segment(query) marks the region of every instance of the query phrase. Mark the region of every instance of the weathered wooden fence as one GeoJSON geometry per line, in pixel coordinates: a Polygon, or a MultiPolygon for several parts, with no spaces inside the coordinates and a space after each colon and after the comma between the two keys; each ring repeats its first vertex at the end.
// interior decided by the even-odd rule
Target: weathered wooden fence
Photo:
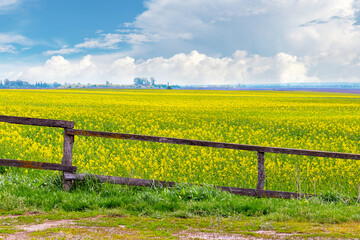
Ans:
{"type": "Polygon", "coordinates": [[[0,122],[4,122],[16,124],[30,125],[61,128],[64,128],[64,139],[63,156],[61,164],[4,159],[0,159],[0,166],[6,166],[38,169],[63,171],[63,186],[66,191],[70,188],[74,180],[84,180],[88,178],[94,178],[101,182],[138,186],[148,186],[159,185],[169,187],[173,187],[176,183],[172,182],[132,178],[96,175],[76,173],[77,169],[72,163],[74,135],[83,136],[122,139],[155,142],[173,144],[187,145],[203,147],[222,148],[257,152],[258,168],[258,179],[256,189],[238,188],[232,187],[216,186],[221,190],[229,192],[233,194],[262,197],[294,198],[312,196],[310,194],[264,190],[265,178],[266,178],[265,169],[265,152],[274,153],[300,155],[330,158],[334,158],[360,160],[360,154],[356,154],[309,150],[260,146],[206,141],[172,138],[132,134],[116,133],[74,129],[74,121],[67,121],[44,119],[17,117],[0,115],[0,122]]]}

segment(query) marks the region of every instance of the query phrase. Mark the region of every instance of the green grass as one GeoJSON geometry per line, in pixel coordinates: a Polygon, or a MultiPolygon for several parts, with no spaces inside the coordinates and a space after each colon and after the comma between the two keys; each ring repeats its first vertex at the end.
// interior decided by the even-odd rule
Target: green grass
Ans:
{"type": "Polygon", "coordinates": [[[39,174],[37,178],[33,177],[36,170],[31,170],[32,174],[26,175],[17,173],[13,171],[0,174],[0,238],[15,234],[20,234],[24,237],[39,239],[66,239],[66,237],[85,237],[89,239],[148,239],[152,238],[161,239],[183,239],[183,234],[229,234],[239,234],[244,237],[274,238],[261,232],[266,231],[276,232],[281,239],[282,234],[289,234],[288,239],[299,239],[319,237],[334,238],[356,238],[360,236],[360,209],[356,199],[342,195],[330,193],[308,199],[281,199],[259,198],[233,195],[226,192],[222,192],[209,186],[203,186],[179,184],[172,188],[154,187],[150,188],[103,184],[90,180],[76,182],[70,191],[63,191],[61,174],[39,174]],[[20,226],[32,226],[61,220],[73,221],[72,225],[60,225],[37,231],[23,231],[20,226]]]}
{"type": "Polygon", "coordinates": [[[233,195],[226,192],[222,192],[209,186],[185,185],[178,184],[173,188],[164,188],[156,187],[150,188],[103,184],[93,181],[77,181],[69,192],[62,190],[62,180],[60,175],[40,175],[36,178],[10,172],[0,175],[0,210],[7,213],[22,213],[27,211],[46,212],[56,211],[67,212],[75,212],[98,211],[105,209],[115,209],[123,214],[134,216],[146,216],[159,219],[169,217],[181,218],[208,217],[232,218],[237,217],[259,217],[265,220],[280,221],[307,221],[321,223],[336,223],[356,221],[360,221],[360,209],[356,199],[338,194],[327,194],[308,199],[279,199],[259,198],[233,195]]]}

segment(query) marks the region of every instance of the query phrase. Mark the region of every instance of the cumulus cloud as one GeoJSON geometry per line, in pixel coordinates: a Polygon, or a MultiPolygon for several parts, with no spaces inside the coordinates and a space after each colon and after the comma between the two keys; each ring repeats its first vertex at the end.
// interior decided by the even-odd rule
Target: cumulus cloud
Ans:
{"type": "Polygon", "coordinates": [[[322,81],[360,81],[360,71],[359,67],[360,57],[360,27],[357,23],[357,16],[360,11],[359,1],[349,0],[286,0],[252,0],[230,1],[204,0],[188,1],[174,0],[154,0],[147,3],[148,10],[138,16],[132,24],[145,36],[156,33],[157,37],[151,45],[135,44],[134,48],[137,54],[147,53],[149,56],[174,54],[178,52],[185,52],[195,49],[213,56],[219,55],[228,56],[238,49],[245,50],[251,54],[258,55],[262,59],[274,59],[280,69],[282,65],[292,66],[292,70],[279,74],[274,71],[272,77],[274,82],[285,78],[297,81],[302,78],[304,71],[322,81]],[[287,59],[282,52],[293,57],[287,59]],[[294,64],[294,59],[302,65],[294,64]],[[299,77],[293,75],[299,73],[299,77]]]}
{"type": "Polygon", "coordinates": [[[93,77],[98,77],[96,70],[96,66],[91,61],[91,56],[89,55],[83,58],[79,61],[70,61],[61,56],[54,56],[50,59],[46,61],[45,65],[39,66],[31,67],[20,74],[17,74],[16,78],[27,80],[30,82],[42,81],[45,82],[76,82],[86,79],[87,80],[93,77]]]}
{"type": "Polygon", "coordinates": [[[355,0],[290,0],[286,1],[274,0],[243,0],[239,1],[231,0],[227,1],[209,0],[183,1],[179,0],[154,0],[148,2],[146,11],[139,15],[131,25],[140,30],[144,36],[156,34],[157,38],[153,39],[155,44],[148,47],[144,45],[143,50],[147,50],[152,55],[155,51],[170,52],[174,49],[174,53],[188,51],[195,48],[208,54],[220,53],[224,55],[229,55],[237,49],[244,49],[251,53],[266,56],[274,55],[280,52],[284,52],[298,56],[313,55],[325,51],[342,50],[347,51],[359,46],[360,41],[359,29],[354,26],[357,11],[359,11],[359,4],[355,4],[355,0]]]}
{"type": "MultiPolygon", "coordinates": [[[[80,60],[69,59],[59,56],[54,56],[43,65],[30,68],[22,72],[22,78],[32,81],[92,82],[109,81],[116,83],[130,83],[133,77],[142,76],[152,76],[161,82],[169,81],[173,84],[221,84],[326,81],[360,81],[360,28],[359,21],[360,3],[356,0],[199,0],[190,1],[175,0],[150,0],[145,3],[147,9],[132,22],[125,24],[121,28],[109,33],[97,31],[96,35],[70,47],[66,46],[59,50],[45,51],[47,55],[67,54],[94,49],[104,49],[113,50],[113,54],[106,54],[95,56],[87,56],[80,60]],[[120,51],[121,44],[127,44],[132,48],[126,54],[120,51]]],[[[11,51],[11,43],[4,44],[2,48],[11,51]]]]}
{"type": "Polygon", "coordinates": [[[354,26],[356,19],[356,13],[360,11],[359,3],[353,0],[290,0],[286,1],[274,0],[229,0],[225,1],[209,0],[184,1],[180,0],[151,0],[146,3],[147,10],[138,16],[133,22],[125,24],[125,28],[116,30],[117,33],[102,33],[97,37],[88,39],[75,46],[89,48],[114,48],[118,42],[127,42],[134,45],[140,45],[151,42],[156,45],[143,46],[142,50],[154,49],[155,54],[159,55],[159,50],[163,49],[169,55],[188,51],[195,48],[208,54],[219,53],[223,55],[229,55],[237,49],[245,49],[251,53],[270,56],[283,51],[293,55],[305,55],[333,49],[353,48],[359,41],[359,29],[354,26]]]}
{"type": "Polygon", "coordinates": [[[112,60],[110,64],[104,64],[104,61],[95,56],[88,55],[79,60],[68,60],[61,56],[53,56],[43,65],[29,68],[25,71],[10,78],[18,78],[32,82],[38,81],[49,82],[71,82],[92,83],[109,81],[118,84],[131,84],[134,77],[154,77],[158,83],[163,83],[170,82],[171,84],[188,85],[221,84],[267,83],[271,83],[276,79],[280,82],[302,82],[317,81],[316,77],[308,76],[306,67],[303,62],[298,60],[296,56],[289,55],[285,53],[280,53],[271,57],[262,57],[258,55],[250,55],[245,51],[237,51],[230,57],[217,58],[205,55],[194,50],[187,54],[183,53],[177,54],[168,58],[158,57],[141,60],[136,61],[134,58],[128,57],[119,58],[112,60]]]}

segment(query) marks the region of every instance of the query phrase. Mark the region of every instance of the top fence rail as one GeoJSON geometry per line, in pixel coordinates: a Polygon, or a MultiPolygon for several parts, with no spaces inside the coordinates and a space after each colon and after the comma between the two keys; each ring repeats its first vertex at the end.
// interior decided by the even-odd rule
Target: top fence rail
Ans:
{"type": "Polygon", "coordinates": [[[111,138],[144,141],[186,145],[206,147],[231,149],[238,150],[252,151],[284,154],[301,155],[318,157],[333,158],[347,159],[360,160],[360,154],[333,152],[324,151],[308,150],[287,148],[273,147],[269,147],[254,145],[236,144],[232,143],[216,142],[196,140],[173,138],[153,136],[132,134],[116,133],[93,131],[74,129],[70,129],[65,131],[69,135],[78,135],[96,137],[111,138]]]}
{"type": "Polygon", "coordinates": [[[0,122],[4,122],[16,124],[28,125],[41,126],[50,127],[63,128],[70,129],[74,128],[74,122],[72,121],[54,120],[48,119],[32,118],[18,117],[10,116],[0,115],[0,122]]]}

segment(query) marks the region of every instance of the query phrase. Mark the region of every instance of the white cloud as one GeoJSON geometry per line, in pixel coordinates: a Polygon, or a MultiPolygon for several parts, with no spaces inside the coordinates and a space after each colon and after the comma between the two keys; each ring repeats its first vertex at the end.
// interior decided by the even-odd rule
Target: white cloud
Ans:
{"type": "Polygon", "coordinates": [[[15,45],[30,46],[32,43],[33,45],[32,41],[25,37],[19,34],[11,33],[0,33],[0,53],[17,53],[18,51],[16,46],[13,45],[15,45]]]}
{"type": "Polygon", "coordinates": [[[284,53],[280,53],[276,55],[275,62],[275,69],[277,69],[278,80],[280,78],[280,82],[286,83],[293,82],[306,82],[309,80],[315,80],[315,78],[311,78],[307,77],[307,70],[304,64],[300,62],[297,61],[297,57],[296,56],[292,56],[284,53]]]}
{"type": "Polygon", "coordinates": [[[62,49],[56,50],[50,50],[43,52],[43,54],[48,55],[61,55],[75,53],[79,52],[82,50],[75,48],[68,48],[68,46],[66,45],[61,48],[62,49]]]}
{"type": "Polygon", "coordinates": [[[103,60],[104,56],[98,57],[88,55],[79,60],[68,60],[61,56],[54,56],[41,66],[31,67],[24,71],[20,74],[12,72],[13,76],[6,76],[11,79],[19,78],[31,82],[41,81],[46,82],[67,82],[96,83],[108,81],[119,84],[131,84],[134,77],[155,77],[158,83],[163,83],[170,82],[171,84],[188,85],[219,84],[267,83],[274,82],[274,79],[281,83],[288,82],[299,82],[316,81],[316,78],[308,76],[304,63],[293,56],[284,53],[280,53],[272,57],[262,57],[258,55],[249,55],[244,51],[237,51],[230,57],[218,58],[205,55],[194,50],[188,54],[183,53],[177,54],[169,58],[158,57],[140,61],[130,57],[119,58],[111,60],[110,64],[105,64],[103,60]]]}
{"type": "Polygon", "coordinates": [[[170,56],[180,52],[188,52],[194,48],[211,56],[228,56],[238,49],[245,50],[251,54],[259,55],[259,59],[266,59],[276,56],[280,68],[281,59],[287,61],[287,69],[291,66],[291,75],[289,69],[281,74],[273,73],[272,77],[297,81],[303,78],[305,72],[323,81],[336,81],[341,80],[360,81],[360,70],[358,66],[360,59],[360,25],[356,25],[356,15],[360,10],[359,0],[232,0],[221,1],[215,0],[197,0],[193,1],[171,0],[153,0],[148,2],[146,11],[141,14],[130,25],[138,30],[138,34],[153,40],[153,44],[133,43],[134,55],[140,57],[144,54],[148,56],[170,56]],[[284,58],[283,52],[297,58],[297,63],[292,62],[292,58],[284,58]],[[147,36],[156,36],[156,38],[151,38],[147,36]]]}
{"type": "Polygon", "coordinates": [[[354,27],[356,7],[353,0],[289,0],[285,1],[279,0],[229,0],[225,1],[209,0],[184,1],[180,0],[154,0],[147,3],[148,10],[137,17],[132,26],[138,29],[146,37],[150,35],[156,35],[155,44],[143,49],[153,53],[157,51],[171,52],[171,48],[176,49],[173,53],[187,51],[197,46],[198,50],[211,54],[220,53],[224,55],[229,55],[237,49],[243,49],[255,54],[268,56],[283,52],[298,56],[311,55],[321,51],[329,51],[333,49],[353,48],[359,41],[359,30],[354,27]]]}
{"type": "Polygon", "coordinates": [[[25,37],[19,34],[11,33],[0,33],[0,44],[9,43],[14,43],[24,45],[31,45],[32,43],[32,41],[25,37]]]}
{"type": "MultiPolygon", "coordinates": [[[[13,45],[16,44],[28,46],[32,44],[30,40],[23,36],[19,34],[13,33],[1,33],[0,31],[0,53],[16,53],[18,52],[17,47],[13,45]]],[[[0,14],[4,13],[18,5],[21,1],[22,0],[0,0],[0,14]]]]}
{"type": "Polygon", "coordinates": [[[14,46],[10,45],[1,45],[0,43],[0,53],[14,53],[16,52],[16,48],[14,46]]]}
{"type": "Polygon", "coordinates": [[[167,0],[158,0],[154,1],[149,1],[147,4],[148,10],[138,16],[132,24],[133,27],[140,29],[144,35],[156,34],[158,36],[156,41],[173,39],[178,40],[194,40],[199,38],[204,33],[208,33],[214,29],[218,23],[231,24],[235,21],[239,23],[238,18],[258,15],[264,13],[265,9],[257,4],[260,1],[238,1],[230,0],[224,1],[210,0],[203,0],[187,1],[175,0],[171,1],[167,0]]]}
{"type": "Polygon", "coordinates": [[[15,5],[19,3],[19,0],[0,0],[0,10],[5,9],[6,9],[15,5]]]}
{"type": "Polygon", "coordinates": [[[110,49],[118,49],[117,44],[124,41],[124,39],[123,35],[119,34],[115,34],[110,33],[106,34],[100,34],[100,38],[84,39],[86,40],[82,43],[75,45],[75,48],[91,48],[110,49]]]}
{"type": "MultiPolygon", "coordinates": [[[[169,81],[173,84],[216,84],[282,82],[333,81],[360,81],[360,25],[356,25],[356,15],[360,10],[359,0],[195,0],[191,1],[175,0],[149,0],[146,4],[147,9],[132,22],[110,34],[97,30],[95,38],[87,38],[83,42],[70,47],[66,46],[59,50],[46,51],[45,54],[52,55],[58,54],[62,55],[92,49],[113,49],[113,55],[105,54],[92,57],[88,56],[81,60],[67,60],[59,56],[55,56],[42,66],[34,67],[22,72],[22,78],[32,81],[38,81],[95,82],[108,80],[115,83],[130,83],[132,78],[138,76],[153,76],[159,81],[165,82],[169,81]],[[126,53],[129,57],[119,50],[122,44],[129,44],[133,50],[126,53]],[[123,57],[116,57],[117,53],[123,57]]],[[[10,49],[14,44],[6,41],[3,45],[10,49]]]]}
{"type": "Polygon", "coordinates": [[[126,34],[123,33],[123,30],[116,30],[116,32],[122,32],[120,33],[111,33],[103,34],[101,30],[95,32],[100,36],[95,38],[87,38],[81,43],[77,44],[72,48],[68,48],[68,46],[64,46],[58,50],[49,50],[42,53],[48,55],[65,54],[69,54],[79,52],[85,49],[110,49],[114,50],[119,49],[119,44],[122,43],[136,44],[140,43],[151,42],[156,38],[156,34],[151,35],[147,36],[141,33],[139,33],[135,30],[126,30],[126,34]]]}
{"type": "Polygon", "coordinates": [[[20,74],[16,74],[16,77],[31,82],[41,81],[46,82],[73,82],[77,82],[84,79],[91,79],[93,74],[95,77],[94,71],[96,71],[96,67],[91,61],[91,56],[87,55],[81,61],[71,62],[67,60],[61,56],[54,56],[46,62],[43,66],[39,66],[31,67],[20,74]]]}
{"type": "MultiPolygon", "coordinates": [[[[340,79],[360,79],[358,65],[360,58],[360,26],[356,24],[356,15],[360,10],[360,5],[358,1],[350,0],[230,0],[223,1],[215,0],[196,0],[192,1],[172,0],[151,0],[146,3],[147,10],[141,14],[131,23],[124,24],[124,28],[118,29],[113,33],[107,33],[99,32],[99,37],[87,39],[82,43],[75,45],[73,49],[87,49],[91,48],[112,49],[118,49],[120,43],[128,43],[132,48],[128,55],[137,58],[144,58],[154,59],[150,63],[155,62],[158,55],[170,59],[178,53],[189,52],[195,49],[210,56],[229,56],[238,49],[244,50],[253,55],[258,55],[257,60],[277,59],[278,69],[285,65],[288,70],[280,74],[273,72],[273,77],[298,81],[308,74],[315,76],[323,81],[336,81],[340,79]],[[285,58],[287,54],[295,58],[285,58]]],[[[245,77],[239,69],[239,74],[245,77]]],[[[256,69],[262,68],[256,65],[256,69]]],[[[174,77],[172,73],[167,73],[174,77]]]]}

